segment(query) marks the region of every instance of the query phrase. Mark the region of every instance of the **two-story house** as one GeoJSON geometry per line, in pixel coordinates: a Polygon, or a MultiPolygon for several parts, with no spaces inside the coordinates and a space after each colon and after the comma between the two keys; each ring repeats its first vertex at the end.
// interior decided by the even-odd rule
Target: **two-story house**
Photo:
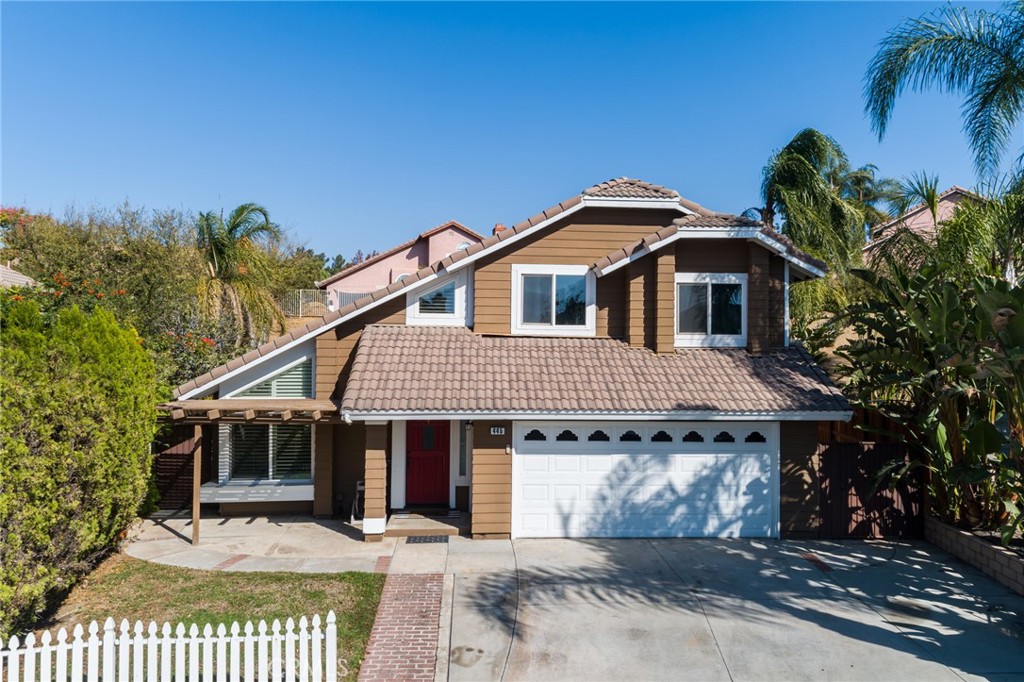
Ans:
{"type": "Polygon", "coordinates": [[[393,511],[434,507],[468,510],[473,537],[601,537],[814,535],[818,524],[817,423],[850,418],[850,405],[805,351],[790,342],[787,317],[790,286],[825,273],[826,266],[759,222],[711,211],[663,187],[623,177],[596,185],[510,228],[460,250],[181,386],[166,408],[174,421],[215,431],[214,453],[206,453],[209,480],[195,490],[203,502],[220,504],[222,513],[302,512],[327,517],[348,505],[359,481],[365,488],[364,536],[370,541],[385,534],[393,511]]]}

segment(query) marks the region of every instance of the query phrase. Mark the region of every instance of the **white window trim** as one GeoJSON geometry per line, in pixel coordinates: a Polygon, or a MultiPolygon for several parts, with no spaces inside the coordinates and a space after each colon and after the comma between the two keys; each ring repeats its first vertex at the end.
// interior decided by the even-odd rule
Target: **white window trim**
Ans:
{"type": "Polygon", "coordinates": [[[596,278],[594,273],[587,265],[534,265],[512,264],[511,303],[512,316],[511,327],[512,334],[527,336],[592,337],[596,335],[596,278]],[[550,325],[523,323],[522,296],[522,280],[525,275],[585,275],[585,325],[550,325]]]}
{"type": "MultiPolygon", "coordinates": [[[[280,399],[274,396],[252,396],[244,397],[239,395],[262,383],[272,380],[296,366],[304,362],[310,362],[311,386],[315,388],[316,374],[316,365],[315,348],[312,352],[307,352],[292,360],[282,363],[276,363],[267,371],[253,379],[226,393],[222,398],[242,398],[248,400],[256,400],[265,399],[269,400],[280,399]]],[[[304,397],[312,398],[312,395],[304,397]]]]}
{"type": "MultiPolygon", "coordinates": [[[[315,475],[316,430],[312,424],[295,426],[304,426],[310,429],[310,477],[302,479],[283,479],[277,478],[249,479],[239,479],[231,477],[234,466],[234,457],[231,430],[232,424],[220,424],[218,431],[219,455],[218,460],[218,486],[240,485],[254,488],[265,487],[274,487],[284,485],[310,485],[314,483],[315,475]]],[[[273,438],[269,436],[267,456],[269,469],[273,469],[273,438]]],[[[280,426],[284,424],[268,424],[263,426],[268,429],[272,426],[280,426]]]]}
{"type": "Polygon", "coordinates": [[[470,271],[463,270],[444,278],[432,284],[429,288],[408,293],[406,299],[406,324],[413,326],[467,326],[468,314],[468,301],[470,297],[470,271]],[[454,305],[454,313],[424,313],[419,311],[419,300],[435,291],[448,285],[455,282],[454,305]]]}
{"type": "Polygon", "coordinates": [[[675,334],[675,347],[743,347],[747,346],[748,328],[748,275],[741,273],[677,273],[675,277],[675,283],[673,293],[673,311],[675,334]],[[707,309],[709,334],[680,333],[678,327],[679,323],[678,302],[678,288],[680,284],[741,284],[741,335],[711,334],[711,297],[709,292],[707,309]]]}

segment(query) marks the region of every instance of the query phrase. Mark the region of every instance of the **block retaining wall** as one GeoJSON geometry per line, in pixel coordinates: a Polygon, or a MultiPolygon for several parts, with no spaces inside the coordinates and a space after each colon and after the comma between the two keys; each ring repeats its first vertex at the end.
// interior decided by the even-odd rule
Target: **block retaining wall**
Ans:
{"type": "Polygon", "coordinates": [[[977,537],[971,533],[954,527],[930,517],[926,517],[924,526],[926,540],[973,566],[998,582],[1019,594],[1024,596],[1024,558],[1017,553],[977,537]]]}

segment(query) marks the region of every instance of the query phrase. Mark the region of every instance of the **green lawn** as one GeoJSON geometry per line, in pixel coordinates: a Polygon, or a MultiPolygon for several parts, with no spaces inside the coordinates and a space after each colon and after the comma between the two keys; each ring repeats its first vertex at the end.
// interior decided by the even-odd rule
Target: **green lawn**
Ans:
{"type": "Polygon", "coordinates": [[[279,619],[325,614],[334,609],[337,619],[339,661],[345,665],[348,680],[356,678],[373,623],[385,579],[385,575],[352,572],[335,574],[253,573],[208,571],[166,566],[135,559],[119,554],[109,558],[74,588],[51,620],[40,624],[39,630],[52,629],[112,617],[119,623],[121,619],[163,622],[209,624],[279,619]]]}

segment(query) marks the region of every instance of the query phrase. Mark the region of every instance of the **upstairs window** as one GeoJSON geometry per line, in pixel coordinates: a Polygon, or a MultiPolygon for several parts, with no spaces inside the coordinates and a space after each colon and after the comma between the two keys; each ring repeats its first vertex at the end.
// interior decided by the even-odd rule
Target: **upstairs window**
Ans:
{"type": "Polygon", "coordinates": [[[313,398],[312,375],[312,360],[304,359],[268,379],[225,397],[240,398],[313,398]]]}
{"type": "Polygon", "coordinates": [[[467,325],[467,316],[469,289],[467,272],[462,271],[449,276],[426,288],[407,294],[406,301],[406,323],[410,325],[430,325],[463,326],[467,325]]]}
{"type": "Polygon", "coordinates": [[[594,276],[586,266],[558,266],[512,265],[513,326],[513,333],[523,335],[592,336],[595,332],[595,285],[594,276]]]}
{"type": "Polygon", "coordinates": [[[675,343],[676,347],[699,346],[724,346],[741,347],[746,345],[747,331],[747,274],[712,274],[676,273],[676,328],[675,343]]]}

